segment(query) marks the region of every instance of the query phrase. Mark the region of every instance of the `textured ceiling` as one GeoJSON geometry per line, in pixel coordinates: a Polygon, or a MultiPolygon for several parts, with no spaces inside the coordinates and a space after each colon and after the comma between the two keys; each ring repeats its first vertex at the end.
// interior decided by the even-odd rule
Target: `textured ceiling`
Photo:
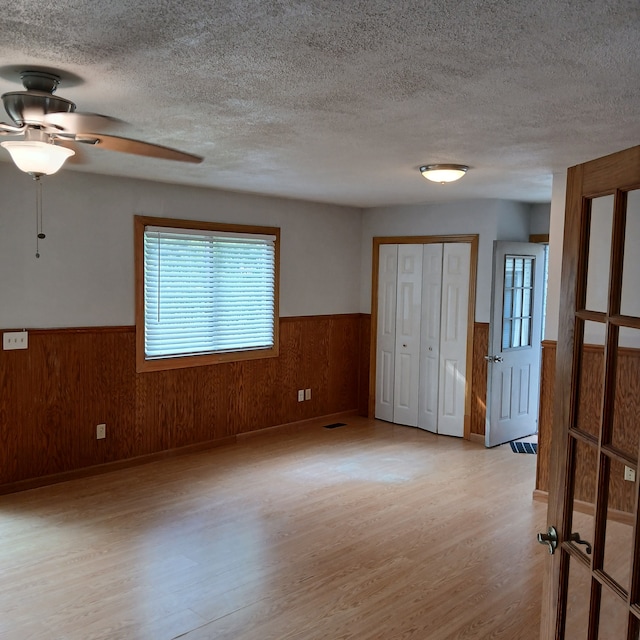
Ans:
{"type": "Polygon", "coordinates": [[[21,90],[16,69],[39,65],[75,75],[56,92],[76,102],[80,111],[93,111],[121,118],[129,124],[112,132],[174,147],[206,157],[201,166],[154,160],[88,148],[82,164],[66,168],[360,206],[429,202],[478,196],[534,201],[549,201],[553,171],[640,143],[640,3],[636,0],[553,1],[523,0],[428,1],[334,0],[20,0],[0,20],[0,92],[21,90]],[[426,182],[417,171],[421,163],[456,162],[472,166],[462,182],[444,186],[426,182]]]}

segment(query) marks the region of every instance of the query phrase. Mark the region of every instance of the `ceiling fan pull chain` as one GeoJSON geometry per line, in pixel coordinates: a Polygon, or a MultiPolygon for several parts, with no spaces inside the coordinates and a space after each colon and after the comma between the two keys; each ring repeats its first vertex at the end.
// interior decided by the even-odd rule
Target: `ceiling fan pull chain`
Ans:
{"type": "Polygon", "coordinates": [[[36,184],[36,252],[35,257],[40,259],[39,244],[39,240],[43,239],[46,237],[43,231],[42,197],[42,185],[40,175],[35,174],[33,178],[36,184]]]}

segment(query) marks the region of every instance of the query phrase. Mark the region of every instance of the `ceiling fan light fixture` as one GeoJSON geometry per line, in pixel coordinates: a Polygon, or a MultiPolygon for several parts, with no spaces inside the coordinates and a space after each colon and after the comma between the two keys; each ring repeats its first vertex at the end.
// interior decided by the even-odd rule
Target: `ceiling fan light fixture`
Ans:
{"type": "Polygon", "coordinates": [[[433,182],[446,183],[458,180],[465,175],[469,168],[468,166],[459,164],[433,164],[429,165],[420,166],[420,171],[423,177],[433,182]]]}
{"type": "Polygon", "coordinates": [[[54,174],[61,168],[66,160],[76,153],[71,149],[42,141],[32,140],[23,140],[21,141],[9,141],[1,142],[0,145],[8,151],[17,167],[24,172],[36,176],[54,174]]]}

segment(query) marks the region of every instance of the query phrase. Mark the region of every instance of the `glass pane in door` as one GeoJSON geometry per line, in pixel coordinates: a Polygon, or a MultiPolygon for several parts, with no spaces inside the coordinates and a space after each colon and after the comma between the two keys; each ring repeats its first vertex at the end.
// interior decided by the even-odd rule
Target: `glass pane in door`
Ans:
{"type": "Polygon", "coordinates": [[[627,640],[626,632],[629,613],[626,604],[612,591],[608,587],[602,586],[598,640],[627,640]]]}
{"type": "Polygon", "coordinates": [[[604,386],[604,349],[606,325],[602,323],[590,322],[584,322],[584,341],[581,352],[581,366],[578,373],[579,399],[577,408],[576,427],[581,430],[598,438],[602,419],[602,402],[604,386]]]}
{"type": "Polygon", "coordinates": [[[567,599],[567,612],[564,638],[568,640],[586,640],[587,638],[591,584],[591,575],[587,568],[578,561],[571,557],[570,563],[567,599]]]}
{"type": "Polygon", "coordinates": [[[506,255],[504,269],[503,313],[502,336],[502,350],[518,348],[530,346],[532,330],[533,275],[535,268],[535,257],[506,255]]]}
{"type": "Polygon", "coordinates": [[[610,266],[611,240],[612,236],[614,196],[610,195],[592,199],[591,222],[589,232],[589,247],[586,296],[586,309],[593,311],[607,312],[610,266]]]}
{"type": "MultiPolygon", "coordinates": [[[[619,331],[616,365],[616,383],[613,428],[611,440],[612,446],[635,460],[637,455],[640,441],[640,330],[621,327],[619,331]]],[[[639,300],[640,295],[636,294],[639,300]]]]}
{"type": "Polygon", "coordinates": [[[636,491],[636,483],[625,479],[625,465],[615,460],[611,460],[608,488],[608,504],[605,542],[604,563],[603,570],[627,592],[630,587],[630,577],[633,554],[633,514],[636,491]]]}
{"type": "MultiPolygon", "coordinates": [[[[598,459],[597,448],[579,440],[575,440],[574,491],[572,523],[571,531],[579,534],[579,538],[593,544],[594,538],[594,533],[597,468],[598,459]]],[[[577,545],[581,552],[586,555],[586,546],[577,545]]]]}

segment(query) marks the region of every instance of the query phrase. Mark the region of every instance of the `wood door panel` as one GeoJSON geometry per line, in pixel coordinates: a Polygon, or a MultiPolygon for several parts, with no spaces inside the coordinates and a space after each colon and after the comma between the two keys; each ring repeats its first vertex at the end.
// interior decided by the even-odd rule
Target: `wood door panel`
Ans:
{"type": "Polygon", "coordinates": [[[607,552],[621,547],[619,526],[638,522],[638,481],[625,481],[625,464],[637,470],[640,423],[637,418],[638,373],[630,372],[629,381],[622,379],[622,369],[630,366],[621,349],[628,334],[640,325],[640,318],[620,315],[626,223],[627,189],[640,186],[640,147],[571,168],[568,173],[556,370],[555,401],[550,473],[548,523],[559,531],[559,552],[548,560],[544,584],[541,635],[544,640],[583,637],[587,631],[589,638],[638,638],[638,612],[629,602],[634,603],[640,592],[640,527],[634,527],[623,568],[610,566],[607,574],[607,552]],[[591,508],[593,526],[589,529],[593,551],[588,559],[584,546],[574,540],[575,525],[583,520],[576,512],[581,501],[591,508]],[[593,587],[579,597],[573,595],[571,577],[577,569],[593,587]],[[605,208],[614,214],[598,218],[605,208]],[[579,633],[573,624],[586,625],[579,633]]]}
{"type": "Polygon", "coordinates": [[[640,147],[635,147],[603,157],[577,166],[582,174],[579,185],[580,193],[588,198],[597,197],[606,193],[611,193],[616,189],[627,190],[640,187],[640,147]]]}

